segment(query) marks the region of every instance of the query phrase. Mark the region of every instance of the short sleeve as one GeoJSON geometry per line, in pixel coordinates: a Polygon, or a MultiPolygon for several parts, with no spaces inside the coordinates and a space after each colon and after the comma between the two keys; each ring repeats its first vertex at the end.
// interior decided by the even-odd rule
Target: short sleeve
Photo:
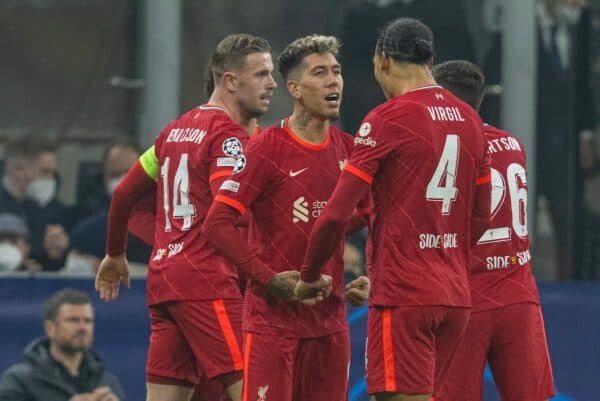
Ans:
{"type": "Polygon", "coordinates": [[[279,171],[276,163],[271,156],[271,148],[273,145],[259,139],[254,139],[249,142],[244,157],[244,167],[239,171],[234,170],[232,174],[222,183],[215,199],[236,209],[243,215],[248,207],[249,208],[257,197],[264,192],[279,171]]]}
{"type": "Polygon", "coordinates": [[[371,112],[362,122],[354,138],[354,145],[349,162],[345,165],[344,170],[354,175],[370,184],[381,165],[392,151],[394,147],[390,137],[390,131],[386,126],[385,122],[376,114],[371,112]]]}

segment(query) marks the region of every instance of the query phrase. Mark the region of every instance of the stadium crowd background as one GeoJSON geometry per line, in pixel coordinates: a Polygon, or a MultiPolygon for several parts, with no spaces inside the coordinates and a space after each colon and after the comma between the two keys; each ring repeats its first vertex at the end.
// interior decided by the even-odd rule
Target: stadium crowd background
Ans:
{"type": "MultiPolygon", "coordinates": [[[[212,47],[228,33],[247,32],[268,37],[275,54],[296,37],[312,32],[335,35],[343,42],[341,60],[346,87],[339,126],[353,133],[366,112],[384,99],[372,76],[370,60],[376,29],[395,16],[419,17],[431,27],[436,37],[436,62],[452,59],[469,59],[483,67],[489,85],[482,112],[485,121],[501,127],[511,118],[503,96],[531,99],[527,129],[509,128],[530,144],[530,188],[537,187],[537,195],[530,191],[529,211],[533,245],[533,269],[539,281],[600,280],[600,129],[596,117],[600,108],[600,1],[596,0],[337,0],[271,1],[175,0],[167,2],[126,0],[11,0],[0,3],[0,50],[4,56],[0,68],[0,140],[3,152],[0,198],[0,274],[5,276],[92,275],[104,253],[105,224],[111,189],[168,120],[205,100],[203,73],[212,47]],[[523,53],[507,53],[506,15],[525,13],[534,36],[519,38],[538,68],[527,70],[528,60],[523,60],[523,78],[504,74],[508,58],[518,65],[523,53]],[[9,173],[22,183],[25,199],[15,203],[4,193],[9,173]],[[515,92],[506,79],[529,82],[515,92]],[[558,9],[555,25],[544,6],[558,9]],[[50,196],[53,178],[57,183],[56,198],[50,196]],[[16,264],[15,246],[24,257],[16,264]]],[[[283,117],[291,102],[278,76],[279,85],[268,113],[260,122],[265,127],[283,117]]],[[[348,278],[360,274],[365,257],[356,251],[364,248],[364,236],[352,237],[347,253],[348,278]]],[[[129,245],[129,259],[140,263],[134,270],[142,278],[150,250],[139,244],[129,245]]],[[[0,293],[9,294],[7,281],[0,280],[0,293]]],[[[600,291],[596,285],[595,306],[600,308],[600,291]]]]}

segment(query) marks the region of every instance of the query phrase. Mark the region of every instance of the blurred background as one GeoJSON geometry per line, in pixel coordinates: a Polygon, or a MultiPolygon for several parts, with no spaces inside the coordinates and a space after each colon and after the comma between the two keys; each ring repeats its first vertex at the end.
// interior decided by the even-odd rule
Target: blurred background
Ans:
{"type": "MultiPolygon", "coordinates": [[[[40,304],[20,295],[35,282],[42,295],[73,280],[67,275],[79,275],[78,285],[92,292],[91,277],[103,256],[106,216],[112,190],[139,154],[171,119],[208,99],[204,89],[204,70],[214,46],[228,33],[245,32],[264,36],[272,43],[274,57],[293,39],[313,32],[338,36],[343,44],[341,55],[345,85],[341,119],[335,123],[354,134],[364,114],[384,100],[372,75],[372,54],[378,27],[397,16],[417,17],[430,26],[435,34],[436,63],[456,58],[475,61],[486,73],[488,88],[482,111],[483,120],[514,133],[524,142],[528,153],[528,218],[532,245],[534,273],[540,282],[558,390],[579,401],[595,401],[591,387],[583,378],[600,369],[600,358],[584,351],[574,357],[569,341],[578,340],[580,348],[600,337],[600,328],[588,316],[600,310],[600,130],[597,117],[600,106],[600,0],[167,0],[1,0],[0,7],[0,134],[2,185],[0,191],[0,323],[4,333],[3,345],[12,348],[1,360],[0,369],[15,361],[26,341],[41,332],[40,304]],[[5,334],[16,330],[14,310],[24,313],[19,319],[34,321],[17,336],[5,334]]],[[[277,73],[279,87],[261,126],[268,126],[287,115],[293,105],[277,73]]],[[[149,249],[132,237],[127,254],[139,279],[134,285],[141,291],[149,249]]],[[[127,366],[117,363],[124,370],[137,369],[139,374],[124,384],[129,393],[143,395],[144,344],[132,344],[140,357],[127,366]]],[[[347,251],[348,278],[364,270],[364,233],[348,240],[355,248],[347,251]]],[[[140,317],[136,332],[148,336],[143,296],[122,293],[136,300],[115,311],[140,317]]],[[[364,399],[364,389],[360,387],[360,362],[353,363],[354,399],[364,399]]],[[[98,326],[111,325],[113,313],[99,314],[109,321],[98,320],[98,326]]],[[[108,347],[103,355],[110,363],[118,353],[108,347]]],[[[360,310],[352,319],[362,325],[360,310]]],[[[123,316],[117,319],[127,329],[123,316]]]]}

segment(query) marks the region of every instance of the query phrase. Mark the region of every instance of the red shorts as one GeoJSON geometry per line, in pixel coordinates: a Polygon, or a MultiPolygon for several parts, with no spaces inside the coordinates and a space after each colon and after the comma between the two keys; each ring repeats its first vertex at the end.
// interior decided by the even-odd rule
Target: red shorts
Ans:
{"type": "Polygon", "coordinates": [[[486,360],[488,361],[501,397],[505,401],[538,401],[551,398],[554,394],[553,376],[546,341],[543,319],[540,306],[532,303],[520,303],[491,310],[472,313],[466,332],[451,363],[445,380],[436,396],[436,401],[481,401],[483,389],[483,373],[486,360]]]}
{"type": "Polygon", "coordinates": [[[151,333],[146,370],[148,381],[161,384],[169,380],[187,383],[191,386],[200,383],[202,374],[208,379],[227,373],[243,369],[243,361],[240,344],[242,340],[241,331],[242,299],[226,299],[224,300],[190,301],[172,301],[150,306],[151,333]]]}
{"type": "Polygon", "coordinates": [[[443,377],[450,359],[457,348],[460,338],[466,327],[471,309],[442,306],[394,306],[388,307],[374,306],[369,307],[367,337],[368,337],[366,363],[368,393],[373,394],[383,392],[390,392],[406,394],[434,394],[434,384],[443,377]]]}
{"type": "Polygon", "coordinates": [[[350,348],[348,330],[334,334],[313,338],[290,338],[254,333],[246,333],[244,347],[244,384],[242,401],[262,401],[271,400],[284,401],[301,400],[342,401],[347,400],[347,389],[350,348]]]}
{"type": "Polygon", "coordinates": [[[194,392],[190,401],[223,401],[230,399],[227,397],[225,389],[223,385],[219,380],[215,379],[208,379],[203,374],[200,378],[200,383],[195,386],[194,392]]]}

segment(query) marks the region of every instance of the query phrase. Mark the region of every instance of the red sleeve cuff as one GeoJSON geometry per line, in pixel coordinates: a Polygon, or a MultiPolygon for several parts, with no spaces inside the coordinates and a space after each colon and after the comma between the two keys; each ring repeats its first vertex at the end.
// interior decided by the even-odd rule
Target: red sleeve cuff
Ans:
{"type": "Polygon", "coordinates": [[[354,175],[362,180],[366,182],[370,185],[372,183],[373,179],[370,175],[364,172],[358,168],[348,163],[346,163],[344,167],[344,170],[354,175]]]}
{"type": "Polygon", "coordinates": [[[246,210],[246,207],[240,202],[224,195],[220,195],[215,196],[214,201],[217,201],[227,205],[237,210],[241,215],[245,214],[246,210]]]}
{"type": "Polygon", "coordinates": [[[211,183],[217,179],[222,177],[229,176],[232,174],[232,170],[220,170],[210,175],[209,179],[209,183],[211,183]]]}

